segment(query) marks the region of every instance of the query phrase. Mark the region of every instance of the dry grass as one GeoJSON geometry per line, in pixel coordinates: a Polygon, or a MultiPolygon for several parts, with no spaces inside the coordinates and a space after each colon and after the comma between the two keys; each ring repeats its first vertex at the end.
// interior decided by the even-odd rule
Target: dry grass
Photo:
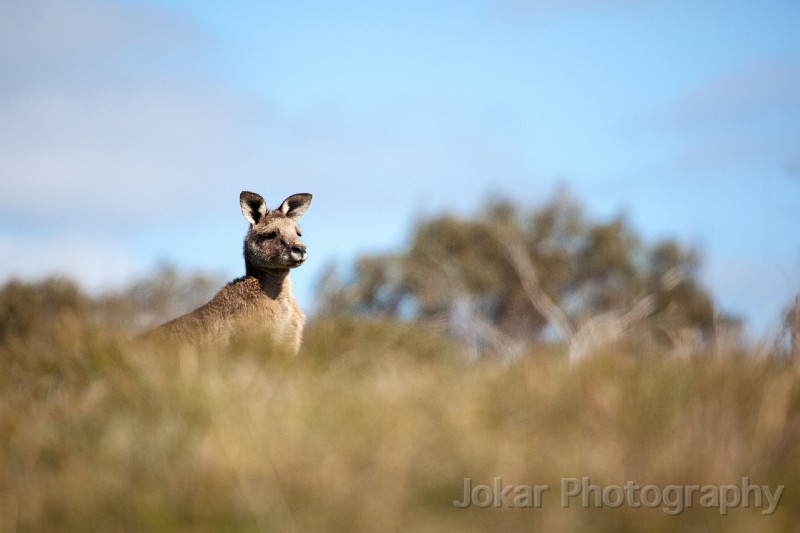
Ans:
{"type": "Polygon", "coordinates": [[[571,366],[558,350],[535,352],[509,364],[491,361],[469,364],[449,342],[428,330],[394,323],[332,320],[311,324],[301,354],[293,359],[263,354],[264,339],[244,337],[225,350],[203,350],[138,344],[103,325],[67,312],[48,317],[48,325],[23,335],[7,335],[0,344],[0,531],[586,531],[793,531],[800,522],[800,380],[795,369],[770,358],[740,356],[682,359],[642,354],[598,354],[571,366]],[[757,484],[786,487],[776,513],[765,517],[759,509],[731,509],[727,515],[697,505],[671,517],[658,508],[563,508],[558,498],[561,478],[587,476],[596,484],[739,484],[744,475],[757,484]],[[550,485],[540,509],[457,509],[452,502],[461,498],[464,478],[489,485],[498,476],[505,484],[550,485]]]}

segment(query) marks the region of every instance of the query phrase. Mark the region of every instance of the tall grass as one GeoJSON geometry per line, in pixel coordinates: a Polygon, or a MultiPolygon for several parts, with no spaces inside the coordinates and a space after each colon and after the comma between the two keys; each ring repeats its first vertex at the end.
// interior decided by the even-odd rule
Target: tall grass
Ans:
{"type": "Polygon", "coordinates": [[[241,337],[226,348],[191,348],[138,342],[82,306],[66,306],[4,331],[0,341],[0,531],[677,531],[794,531],[800,523],[800,383],[796,368],[775,358],[732,354],[683,359],[621,350],[597,353],[571,366],[560,348],[541,348],[509,363],[490,359],[470,364],[452,343],[425,327],[341,318],[312,321],[297,358],[265,353],[266,338],[241,337]],[[786,486],[775,514],[764,515],[761,508],[734,508],[722,516],[718,509],[695,505],[672,517],[659,507],[582,507],[576,499],[568,509],[560,506],[560,480],[584,477],[599,485],[737,485],[747,476],[754,485],[786,486]],[[497,477],[506,485],[550,485],[540,508],[457,508],[453,502],[462,498],[465,478],[490,486],[497,477]]]}

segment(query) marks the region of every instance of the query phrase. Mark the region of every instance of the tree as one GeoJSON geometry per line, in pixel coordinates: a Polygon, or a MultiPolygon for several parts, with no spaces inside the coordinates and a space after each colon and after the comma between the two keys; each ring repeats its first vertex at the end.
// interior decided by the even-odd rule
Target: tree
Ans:
{"type": "Polygon", "coordinates": [[[327,284],[321,296],[328,303],[336,301],[336,309],[364,315],[378,315],[442,325],[460,340],[479,350],[499,344],[522,344],[556,338],[569,343],[580,329],[598,317],[614,321],[622,330],[634,326],[655,342],[670,344],[687,328],[704,339],[711,335],[715,321],[715,307],[710,296],[697,277],[700,262],[698,254],[669,239],[652,245],[644,244],[623,217],[600,223],[588,221],[581,206],[567,194],[559,193],[540,209],[527,210],[508,202],[492,202],[472,219],[446,215],[420,221],[412,235],[408,248],[400,253],[359,258],[347,283],[327,284]]]}

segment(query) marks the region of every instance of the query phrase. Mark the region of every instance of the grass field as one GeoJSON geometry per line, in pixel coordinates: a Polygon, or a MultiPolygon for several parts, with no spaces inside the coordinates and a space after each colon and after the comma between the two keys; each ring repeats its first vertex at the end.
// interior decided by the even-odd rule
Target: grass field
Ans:
{"type": "MultiPolygon", "coordinates": [[[[263,337],[241,338],[225,349],[195,349],[139,343],[104,322],[73,313],[55,313],[37,327],[6,332],[0,344],[0,531],[748,531],[800,531],[800,383],[796,367],[773,358],[739,354],[679,358],[630,353],[599,353],[571,366],[557,348],[535,350],[515,362],[487,361],[469,364],[456,347],[435,332],[409,325],[351,319],[319,320],[309,325],[301,353],[295,358],[265,354],[263,337]],[[682,487],[741,487],[744,477],[753,486],[784,487],[773,513],[767,514],[766,496],[758,506],[754,495],[725,511],[696,491],[689,502],[682,487]],[[584,507],[577,495],[564,507],[561,500],[584,476],[609,497],[584,507]],[[525,487],[543,486],[538,507],[513,507],[509,502],[527,505],[525,487]],[[462,499],[467,477],[478,503],[462,510],[453,503],[462,499]],[[511,486],[505,501],[494,489],[511,486]],[[618,501],[627,485],[634,498],[618,501]]],[[[723,494],[733,503],[732,488],[723,494]]]]}

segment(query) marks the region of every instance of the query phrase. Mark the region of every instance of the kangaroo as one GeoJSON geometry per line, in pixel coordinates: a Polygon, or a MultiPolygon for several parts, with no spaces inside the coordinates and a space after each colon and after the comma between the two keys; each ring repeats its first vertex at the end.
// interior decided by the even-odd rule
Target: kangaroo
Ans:
{"type": "Polygon", "coordinates": [[[263,197],[253,192],[241,191],[240,202],[243,215],[250,225],[244,240],[245,275],[228,283],[206,304],[191,312],[159,326],[155,332],[176,340],[202,344],[227,342],[232,335],[247,331],[264,331],[269,333],[276,346],[295,354],[300,348],[305,317],[293,296],[289,271],[305,262],[308,254],[297,221],[308,209],[312,195],[304,193],[292,195],[285,199],[277,209],[269,210],[263,197]]]}

